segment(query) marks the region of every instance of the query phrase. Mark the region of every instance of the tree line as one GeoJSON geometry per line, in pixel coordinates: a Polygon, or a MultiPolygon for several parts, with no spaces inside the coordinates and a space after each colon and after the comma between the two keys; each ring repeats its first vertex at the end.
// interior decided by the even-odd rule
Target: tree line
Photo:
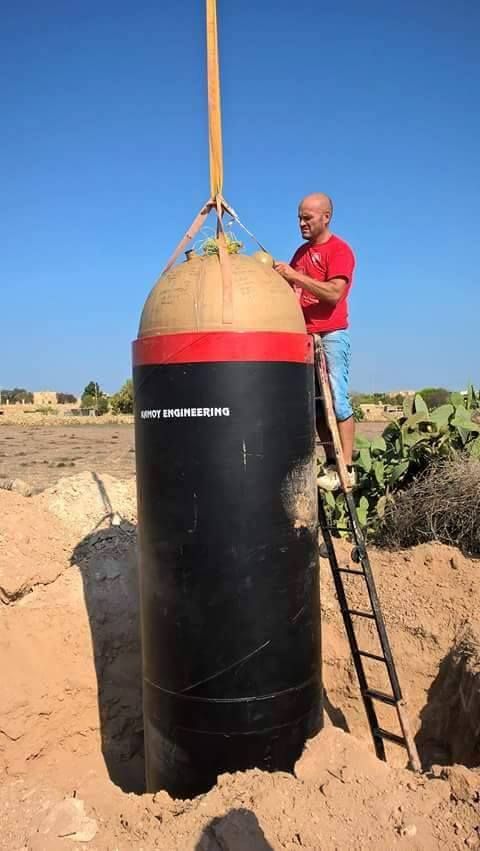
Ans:
{"type": "MultiPolygon", "coordinates": [[[[102,390],[98,382],[90,381],[85,387],[81,395],[80,402],[82,408],[94,409],[99,416],[110,411],[114,414],[133,414],[133,387],[132,380],[128,379],[122,386],[118,392],[110,396],[102,390]]],[[[34,393],[24,388],[16,387],[11,389],[0,389],[0,404],[34,404],[34,393]]],[[[56,397],[57,404],[77,404],[77,398],[74,394],[57,392],[56,397]]]]}
{"type": "MultiPolygon", "coordinates": [[[[359,393],[353,393],[352,398],[355,405],[366,404],[378,404],[401,407],[407,395],[401,393],[393,394],[376,392],[371,394],[359,393]]],[[[417,391],[417,394],[421,395],[430,409],[433,409],[447,403],[452,392],[442,387],[428,387],[417,391]]]]}
{"type": "Polygon", "coordinates": [[[94,409],[98,415],[104,414],[110,410],[114,415],[123,414],[133,414],[133,383],[131,379],[127,379],[118,392],[110,396],[105,393],[97,382],[92,381],[87,384],[81,396],[81,405],[83,408],[94,409]]]}
{"type": "MultiPolygon", "coordinates": [[[[22,388],[16,387],[12,389],[0,389],[0,395],[1,403],[4,404],[23,404],[33,404],[34,400],[34,396],[32,392],[22,388]]],[[[56,400],[58,404],[75,404],[77,400],[76,396],[72,394],[60,392],[56,392],[56,400]]]]}

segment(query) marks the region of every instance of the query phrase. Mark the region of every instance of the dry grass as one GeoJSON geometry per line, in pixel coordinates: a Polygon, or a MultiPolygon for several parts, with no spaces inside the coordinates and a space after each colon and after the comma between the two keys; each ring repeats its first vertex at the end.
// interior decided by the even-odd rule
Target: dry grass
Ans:
{"type": "Polygon", "coordinates": [[[423,542],[436,541],[457,546],[470,555],[480,555],[480,460],[459,457],[452,461],[444,461],[434,465],[424,474],[418,477],[406,491],[397,495],[393,504],[388,508],[380,534],[380,543],[391,548],[409,547],[423,542]]]}
{"type": "Polygon", "coordinates": [[[75,416],[64,414],[55,409],[50,410],[48,413],[42,413],[38,411],[32,411],[28,412],[22,411],[21,406],[11,406],[11,408],[18,408],[18,410],[8,410],[4,407],[3,412],[0,416],[0,427],[5,426],[15,426],[24,427],[33,426],[37,427],[50,426],[56,427],[61,426],[74,426],[78,427],[89,426],[122,425],[126,424],[132,425],[134,420],[133,415],[127,414],[123,414],[115,415],[110,412],[99,417],[75,416]]]}

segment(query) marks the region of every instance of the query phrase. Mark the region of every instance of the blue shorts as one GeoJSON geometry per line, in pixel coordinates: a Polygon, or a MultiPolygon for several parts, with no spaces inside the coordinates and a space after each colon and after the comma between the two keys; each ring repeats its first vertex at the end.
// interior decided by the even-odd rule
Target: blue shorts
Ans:
{"type": "MultiPolygon", "coordinates": [[[[342,422],[353,416],[353,410],[349,394],[349,384],[351,353],[350,339],[349,332],[345,330],[321,333],[320,335],[326,360],[332,391],[335,413],[338,421],[342,422]]],[[[323,408],[321,401],[317,404],[317,415],[323,416],[323,408]]],[[[316,381],[317,395],[320,395],[317,379],[316,381]]]]}

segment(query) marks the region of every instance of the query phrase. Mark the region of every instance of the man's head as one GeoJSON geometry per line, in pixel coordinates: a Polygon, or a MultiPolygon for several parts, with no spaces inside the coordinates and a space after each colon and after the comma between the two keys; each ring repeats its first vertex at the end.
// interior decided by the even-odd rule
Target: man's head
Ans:
{"type": "Polygon", "coordinates": [[[331,199],[326,195],[322,193],[315,193],[307,196],[300,202],[298,215],[301,233],[304,239],[313,244],[322,240],[329,233],[328,229],[333,213],[333,205],[331,199]]]}

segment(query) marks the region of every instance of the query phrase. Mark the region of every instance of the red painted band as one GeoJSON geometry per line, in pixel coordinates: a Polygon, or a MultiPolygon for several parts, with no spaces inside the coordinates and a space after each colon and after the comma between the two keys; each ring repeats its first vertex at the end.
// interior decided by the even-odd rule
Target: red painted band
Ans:
{"type": "Polygon", "coordinates": [[[192,332],[141,338],[133,342],[133,366],[171,363],[236,362],[283,362],[309,364],[314,362],[313,339],[306,334],[283,332],[192,332]]]}

